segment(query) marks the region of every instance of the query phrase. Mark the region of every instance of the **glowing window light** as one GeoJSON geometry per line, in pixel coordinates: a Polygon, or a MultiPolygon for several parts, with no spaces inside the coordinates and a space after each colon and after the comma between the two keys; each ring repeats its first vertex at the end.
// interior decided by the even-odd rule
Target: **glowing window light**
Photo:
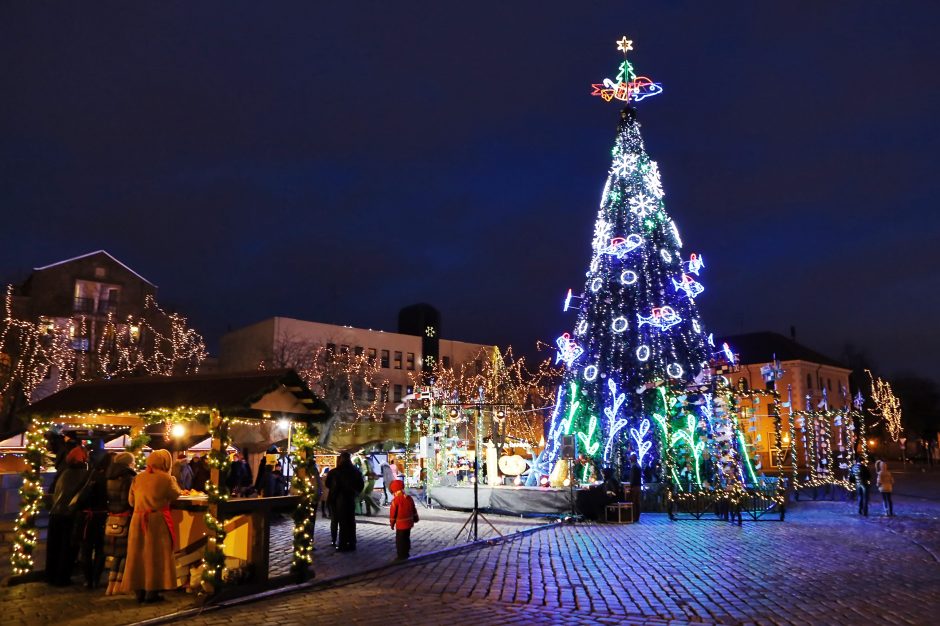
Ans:
{"type": "Polygon", "coordinates": [[[619,316],[612,321],[612,330],[617,333],[621,333],[625,331],[628,327],[628,319],[622,316],[619,316]]]}
{"type": "Polygon", "coordinates": [[[637,348],[636,353],[637,359],[642,362],[648,361],[650,354],[650,347],[646,345],[642,345],[637,348]]]}
{"type": "Polygon", "coordinates": [[[673,378],[679,378],[682,376],[684,369],[677,363],[672,363],[667,366],[666,370],[668,375],[673,378]]]}
{"type": "Polygon", "coordinates": [[[595,292],[599,291],[604,281],[600,278],[596,278],[592,280],[590,288],[592,292],[597,293],[595,292]]]}
{"type": "Polygon", "coordinates": [[[624,270],[621,274],[620,280],[622,284],[627,285],[631,285],[636,283],[638,279],[638,276],[636,272],[632,270],[624,270]]]}
{"type": "Polygon", "coordinates": [[[598,368],[594,365],[590,365],[585,367],[583,375],[585,380],[590,381],[594,381],[598,374],[598,368]]]}

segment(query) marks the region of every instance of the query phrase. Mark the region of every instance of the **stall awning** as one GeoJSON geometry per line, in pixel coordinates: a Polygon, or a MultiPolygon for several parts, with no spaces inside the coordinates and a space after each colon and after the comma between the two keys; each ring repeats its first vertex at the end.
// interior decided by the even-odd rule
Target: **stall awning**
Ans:
{"type": "Polygon", "coordinates": [[[121,416],[127,416],[176,407],[216,409],[231,417],[260,418],[285,418],[310,422],[325,422],[331,414],[327,405],[314,395],[293,369],[164,377],[160,376],[80,382],[26,407],[17,414],[22,418],[51,418],[95,412],[121,416]]]}

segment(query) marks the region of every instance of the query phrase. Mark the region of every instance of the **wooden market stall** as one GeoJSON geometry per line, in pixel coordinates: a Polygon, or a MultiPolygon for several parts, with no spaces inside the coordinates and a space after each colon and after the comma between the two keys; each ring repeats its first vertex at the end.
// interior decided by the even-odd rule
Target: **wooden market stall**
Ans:
{"type": "MultiPolygon", "coordinates": [[[[184,449],[208,438],[212,439],[208,455],[211,477],[204,494],[180,497],[171,513],[179,531],[178,575],[183,580],[192,566],[201,578],[191,584],[212,595],[230,578],[256,586],[268,584],[269,539],[271,512],[288,510],[295,513],[293,575],[306,578],[312,558],[312,525],[318,498],[315,481],[309,480],[320,425],[329,418],[329,408],[316,397],[293,370],[282,370],[169,377],[149,377],[79,383],[25,408],[19,415],[29,427],[26,434],[27,464],[39,472],[45,435],[51,429],[95,430],[116,437],[126,434],[129,451],[142,451],[147,442],[154,448],[184,449]],[[225,485],[231,445],[247,453],[263,453],[271,445],[290,442],[294,479],[290,496],[231,498],[225,485]],[[237,567],[239,576],[228,575],[237,567]]],[[[29,540],[29,515],[36,516],[41,495],[31,492],[21,489],[21,511],[26,511],[19,553],[13,556],[14,574],[23,574],[32,569],[29,540]]]]}

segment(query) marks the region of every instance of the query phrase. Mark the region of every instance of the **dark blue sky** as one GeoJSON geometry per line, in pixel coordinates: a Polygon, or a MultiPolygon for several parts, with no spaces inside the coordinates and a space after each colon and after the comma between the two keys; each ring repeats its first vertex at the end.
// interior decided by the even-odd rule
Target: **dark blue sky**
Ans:
{"type": "Polygon", "coordinates": [[[800,341],[837,356],[847,341],[865,347],[885,374],[907,369],[939,379],[938,214],[940,7],[937,2],[744,2],[278,3],[190,2],[2,3],[0,9],[0,278],[17,278],[33,267],[104,247],[160,286],[160,300],[186,313],[214,347],[224,330],[276,315],[393,329],[399,306],[425,300],[442,309],[445,337],[531,347],[537,338],[551,340],[572,323],[559,310],[566,288],[581,286],[619,109],[589,96],[591,83],[617,72],[616,39],[627,33],[635,42],[635,69],[664,84],[665,93],[639,104],[647,150],[661,166],[668,210],[679,226],[687,250],[705,255],[703,318],[716,334],[797,328],[800,341]]]}

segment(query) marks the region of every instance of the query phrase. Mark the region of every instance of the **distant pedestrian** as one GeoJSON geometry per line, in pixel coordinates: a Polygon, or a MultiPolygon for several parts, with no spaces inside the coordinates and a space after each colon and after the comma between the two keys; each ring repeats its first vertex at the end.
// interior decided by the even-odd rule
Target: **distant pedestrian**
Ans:
{"type": "Polygon", "coordinates": [[[77,555],[78,543],[74,541],[74,530],[78,509],[71,504],[87,480],[87,453],[83,447],[75,446],[66,454],[62,467],[57,473],[50,511],[47,535],[46,567],[45,572],[47,580],[51,585],[64,586],[71,584],[71,577],[77,555]]]}
{"type": "Polygon", "coordinates": [[[890,471],[885,461],[881,461],[877,475],[877,486],[882,495],[884,512],[888,516],[893,516],[893,508],[892,495],[894,482],[893,475],[890,471]]]}
{"type": "Polygon", "coordinates": [[[176,479],[177,483],[181,490],[188,490],[192,489],[193,479],[193,471],[187,458],[185,452],[179,452],[176,461],[172,466],[171,475],[176,479]]]}
{"type": "Polygon", "coordinates": [[[394,495],[390,509],[390,528],[396,531],[396,545],[397,561],[407,560],[410,556],[411,539],[410,534],[415,523],[419,521],[418,513],[412,497],[404,493],[404,482],[396,479],[390,484],[390,490],[394,495]]]}
{"type": "Polygon", "coordinates": [[[105,522],[108,514],[107,481],[107,473],[113,460],[114,452],[101,456],[93,471],[89,474],[88,481],[82,491],[86,494],[79,506],[80,510],[77,529],[81,547],[80,552],[86,587],[91,589],[98,588],[105,564],[104,542],[105,522]]]}
{"type": "Polygon", "coordinates": [[[211,472],[206,455],[196,457],[189,463],[193,473],[192,486],[192,490],[202,492],[206,492],[206,485],[210,478],[211,472]]]}
{"type": "Polygon", "coordinates": [[[130,452],[123,452],[116,455],[107,473],[108,515],[105,527],[105,543],[106,565],[109,571],[108,586],[105,595],[113,595],[119,593],[126,561],[128,536],[132,511],[129,501],[129,490],[136,474],[134,467],[135,458],[130,452]]]}
{"type": "Polygon", "coordinates": [[[340,456],[336,467],[327,476],[327,486],[330,491],[330,506],[333,518],[336,522],[338,527],[338,536],[336,540],[336,549],[341,552],[352,551],[356,549],[356,528],[355,513],[357,501],[364,487],[364,481],[361,473],[352,462],[349,452],[343,452],[340,456]]]}
{"type": "Polygon", "coordinates": [[[360,513],[369,516],[373,516],[373,511],[378,512],[380,507],[375,503],[374,496],[374,488],[376,481],[377,475],[373,473],[369,472],[363,488],[360,494],[359,507],[360,513]]]}
{"type": "Polygon", "coordinates": [[[389,488],[391,483],[396,479],[395,472],[388,463],[383,463],[381,467],[381,472],[383,483],[383,496],[384,494],[383,506],[388,506],[390,501],[389,494],[389,488]]]}
{"type": "Polygon", "coordinates": [[[124,593],[134,591],[139,602],[155,602],[161,600],[160,592],[177,588],[174,550],[176,539],[176,529],[170,513],[170,504],[180,496],[180,490],[174,477],[170,475],[172,456],[167,450],[156,450],[147,458],[147,470],[135,477],[129,493],[129,504],[134,507],[128,539],[127,560],[121,588],[124,593]]]}
{"type": "Polygon", "coordinates": [[[858,498],[858,511],[860,515],[868,516],[868,510],[870,494],[871,480],[871,473],[868,467],[859,456],[856,460],[852,470],[856,485],[856,489],[858,498]]]}
{"type": "Polygon", "coordinates": [[[631,453],[630,458],[631,465],[630,472],[630,491],[633,514],[633,521],[638,522],[641,514],[642,476],[642,470],[638,461],[635,453],[631,453]]]}

